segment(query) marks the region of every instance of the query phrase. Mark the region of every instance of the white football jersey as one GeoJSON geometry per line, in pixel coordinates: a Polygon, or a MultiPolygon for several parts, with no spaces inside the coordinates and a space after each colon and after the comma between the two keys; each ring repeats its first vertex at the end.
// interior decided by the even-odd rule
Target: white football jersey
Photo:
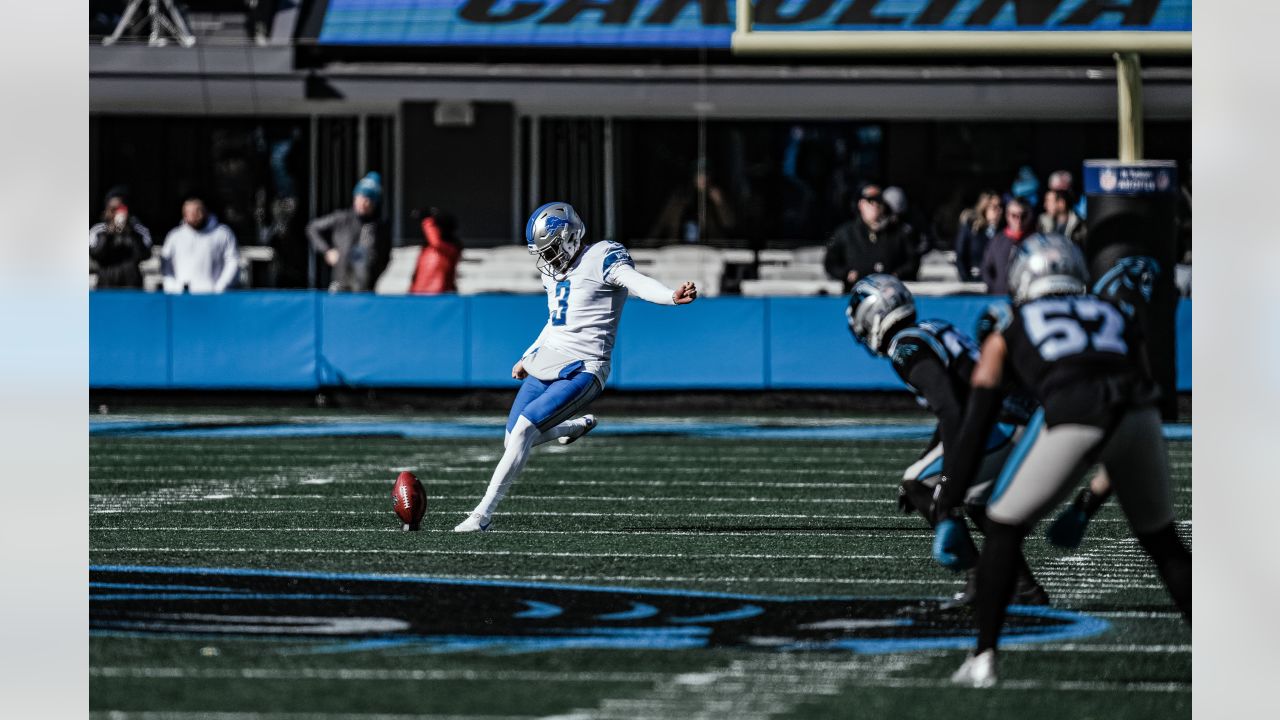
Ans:
{"type": "Polygon", "coordinates": [[[664,295],[669,305],[671,290],[635,272],[632,259],[624,246],[613,241],[602,241],[586,246],[561,282],[544,275],[543,282],[548,298],[549,319],[542,332],[526,354],[544,346],[584,362],[586,371],[596,375],[603,385],[609,373],[611,355],[623,306],[628,296],[628,290],[618,276],[620,271],[632,278],[640,278],[661,288],[651,293],[660,303],[664,295]]]}

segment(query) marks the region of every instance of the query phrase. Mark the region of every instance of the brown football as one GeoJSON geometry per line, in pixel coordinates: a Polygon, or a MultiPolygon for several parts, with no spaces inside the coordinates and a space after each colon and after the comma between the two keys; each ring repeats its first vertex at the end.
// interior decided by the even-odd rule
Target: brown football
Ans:
{"type": "Polygon", "coordinates": [[[425,492],[421,483],[412,472],[404,471],[399,474],[392,489],[393,507],[396,514],[402,522],[402,530],[418,530],[426,509],[426,503],[425,492]]]}

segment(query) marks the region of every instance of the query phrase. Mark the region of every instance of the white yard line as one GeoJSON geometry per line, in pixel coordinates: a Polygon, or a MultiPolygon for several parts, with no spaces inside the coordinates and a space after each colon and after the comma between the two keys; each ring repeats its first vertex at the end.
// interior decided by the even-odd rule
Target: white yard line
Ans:
{"type": "MultiPolygon", "coordinates": [[[[626,536],[639,535],[717,537],[815,537],[819,535],[827,535],[846,538],[885,538],[884,532],[851,532],[838,529],[816,528],[811,530],[781,531],[718,531],[712,527],[705,530],[673,530],[651,529],[621,530],[548,530],[520,529],[500,530],[501,535],[613,535],[626,536]]],[[[90,532],[171,531],[248,532],[351,532],[400,533],[399,528],[325,528],[303,527],[187,527],[183,526],[151,527],[129,526],[125,527],[91,527],[90,532]]],[[[895,533],[894,538],[933,538],[931,533],[895,533]]],[[[429,533],[452,533],[448,528],[433,529],[427,528],[420,532],[429,533]]]]}
{"type": "MultiPolygon", "coordinates": [[[[899,560],[918,561],[928,559],[924,556],[917,557],[883,554],[754,554],[714,552],[708,553],[549,552],[541,551],[483,550],[447,550],[414,548],[412,552],[416,555],[446,555],[534,557],[654,559],[711,559],[844,560],[899,560]]],[[[244,548],[189,548],[185,549],[137,547],[118,547],[114,548],[97,548],[92,552],[180,552],[192,550],[233,553],[247,553],[260,552],[276,554],[303,553],[350,554],[377,554],[388,552],[386,548],[376,549],[266,548],[262,549],[244,548]]]]}
{"type": "MultiPolygon", "coordinates": [[[[511,494],[508,499],[532,502],[688,502],[711,503],[755,503],[852,504],[887,505],[892,501],[882,498],[830,498],[730,497],[695,496],[591,495],[547,495],[511,494]]],[[[303,499],[322,500],[387,500],[389,493],[335,494],[303,493],[266,495],[249,493],[238,494],[225,498],[209,498],[207,492],[201,491],[196,493],[198,499],[225,499],[248,500],[287,501],[303,499]]],[[[90,502],[103,502],[107,501],[128,502],[131,496],[99,494],[90,494],[90,502]]],[[[476,500],[475,494],[440,495],[429,494],[427,500],[476,500]]]]}
{"type": "Polygon", "coordinates": [[[578,682],[631,683],[657,682],[669,676],[665,673],[651,672],[565,672],[506,670],[496,671],[419,669],[411,668],[389,669],[315,668],[203,668],[119,666],[91,666],[89,670],[90,677],[148,679],[214,679],[283,680],[382,681],[490,681],[574,683],[578,682]]]}
{"type": "Polygon", "coordinates": [[[324,712],[216,712],[194,711],[132,711],[109,710],[91,712],[88,717],[103,720],[311,720],[333,718],[341,718],[349,720],[536,720],[541,716],[525,715],[471,715],[411,714],[324,712]]]}

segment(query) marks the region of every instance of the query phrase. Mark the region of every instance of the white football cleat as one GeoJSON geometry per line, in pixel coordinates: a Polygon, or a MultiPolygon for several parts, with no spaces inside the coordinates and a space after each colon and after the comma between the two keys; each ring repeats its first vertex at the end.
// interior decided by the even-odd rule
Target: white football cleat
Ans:
{"type": "Polygon", "coordinates": [[[958,685],[975,688],[990,688],[996,685],[998,679],[996,667],[996,652],[993,648],[978,654],[970,655],[961,666],[951,677],[951,682],[958,685]]]}
{"type": "Polygon", "coordinates": [[[488,531],[492,524],[491,518],[480,513],[471,513],[468,518],[459,524],[454,528],[454,532],[464,533],[465,532],[483,532],[488,531]]]}
{"type": "Polygon", "coordinates": [[[575,435],[570,435],[558,438],[558,442],[562,445],[567,445],[572,443],[578,439],[584,436],[596,427],[598,423],[593,414],[587,414],[582,417],[585,421],[585,427],[582,432],[575,435]]]}

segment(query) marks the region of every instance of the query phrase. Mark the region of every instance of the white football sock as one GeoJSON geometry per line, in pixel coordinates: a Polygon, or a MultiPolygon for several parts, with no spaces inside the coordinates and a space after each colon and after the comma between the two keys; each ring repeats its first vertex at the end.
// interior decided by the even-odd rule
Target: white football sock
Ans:
{"type": "Polygon", "coordinates": [[[508,489],[512,481],[519,475],[528,459],[532,448],[542,434],[527,418],[520,416],[506,438],[505,450],[494,471],[486,493],[473,512],[480,513],[487,517],[491,516],[508,489]]]}
{"type": "Polygon", "coordinates": [[[586,425],[585,417],[580,417],[574,419],[568,420],[557,425],[545,432],[540,434],[535,441],[535,446],[543,444],[559,438],[568,436],[582,431],[586,425]]]}
{"type": "Polygon", "coordinates": [[[473,512],[480,513],[487,517],[491,516],[514,480],[519,475],[527,461],[533,447],[579,431],[586,425],[586,419],[582,417],[560,423],[545,432],[540,432],[525,416],[520,416],[512,430],[507,432],[504,441],[504,453],[495,469],[485,495],[473,512]]]}
{"type": "MultiPolygon", "coordinates": [[[[559,438],[568,436],[584,428],[586,424],[585,416],[574,419],[568,420],[557,425],[545,432],[538,434],[533,443],[535,447],[559,438]]],[[[504,437],[504,448],[508,447],[510,443],[512,432],[507,430],[504,437]]]]}

